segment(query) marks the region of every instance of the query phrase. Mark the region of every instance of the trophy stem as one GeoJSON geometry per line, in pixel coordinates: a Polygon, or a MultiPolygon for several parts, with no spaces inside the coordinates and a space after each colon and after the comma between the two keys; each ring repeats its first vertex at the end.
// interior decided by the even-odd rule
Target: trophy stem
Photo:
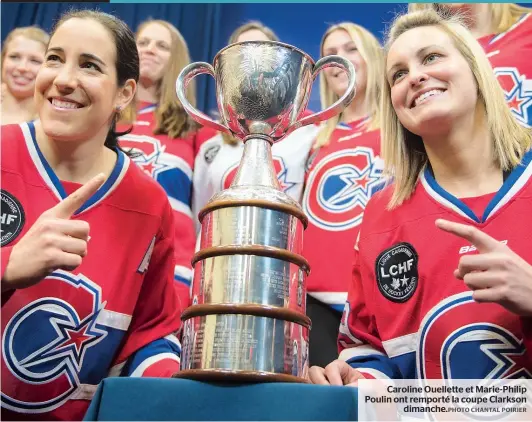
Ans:
{"type": "Polygon", "coordinates": [[[231,187],[236,186],[268,186],[281,190],[279,182],[277,178],[277,173],[273,165],[272,150],[272,143],[267,137],[251,136],[244,140],[244,150],[237,173],[231,187]]]}

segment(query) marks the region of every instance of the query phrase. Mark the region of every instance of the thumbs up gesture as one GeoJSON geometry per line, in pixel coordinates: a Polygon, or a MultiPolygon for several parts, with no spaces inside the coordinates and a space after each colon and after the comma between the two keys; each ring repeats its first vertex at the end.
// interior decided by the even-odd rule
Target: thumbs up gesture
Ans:
{"type": "Polygon", "coordinates": [[[87,245],[89,234],[89,224],[85,221],[71,220],[72,215],[95,193],[105,180],[104,174],[99,174],[55,206],[41,214],[28,231],[12,249],[2,280],[2,291],[24,288],[34,285],[55,270],[60,269],[71,271],[78,267],[87,253],[87,245]]]}
{"type": "Polygon", "coordinates": [[[500,242],[475,227],[444,220],[439,218],[435,223],[439,229],[466,240],[476,247],[479,253],[474,255],[466,255],[461,257],[457,268],[454,272],[454,276],[463,281],[469,289],[473,291],[473,299],[478,302],[491,302],[499,304],[511,312],[521,316],[532,316],[532,266],[509,248],[506,244],[500,242]]]}

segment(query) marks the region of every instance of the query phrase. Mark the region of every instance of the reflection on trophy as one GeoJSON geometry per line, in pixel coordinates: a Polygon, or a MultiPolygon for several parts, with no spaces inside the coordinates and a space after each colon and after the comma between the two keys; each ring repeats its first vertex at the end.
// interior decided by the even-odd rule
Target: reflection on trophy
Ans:
{"type": "Polygon", "coordinates": [[[182,71],[176,83],[177,94],[186,111],[200,124],[233,134],[245,143],[243,155],[235,178],[230,188],[215,194],[199,214],[201,225],[201,247],[193,258],[194,276],[192,290],[193,304],[182,313],[183,329],[181,369],[174,377],[209,380],[226,379],[261,381],[305,382],[308,369],[308,337],[311,321],[306,315],[306,278],[310,272],[309,264],[301,254],[303,234],[308,221],[299,204],[280,189],[272,161],[271,146],[297,128],[327,119],[341,112],[352,100],[355,94],[355,73],[351,62],[338,56],[323,57],[315,65],[311,58],[299,49],[280,42],[253,42],[234,43],[220,51],[214,59],[214,67],[206,63],[193,63],[182,71]],[[348,74],[348,89],[338,101],[327,109],[300,119],[307,105],[313,81],[320,71],[330,66],[339,67],[348,74]],[[220,122],[216,122],[190,105],[184,96],[190,79],[205,72],[215,78],[220,122]]]}

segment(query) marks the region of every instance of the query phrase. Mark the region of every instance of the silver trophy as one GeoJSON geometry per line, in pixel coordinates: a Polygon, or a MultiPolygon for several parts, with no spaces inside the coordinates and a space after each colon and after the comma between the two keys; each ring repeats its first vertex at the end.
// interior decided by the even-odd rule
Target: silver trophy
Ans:
{"type": "Polygon", "coordinates": [[[309,264],[301,254],[303,233],[308,221],[299,204],[281,190],[272,161],[271,145],[298,128],[325,120],[341,112],[355,96],[355,72],[352,63],[339,56],[324,57],[315,64],[311,57],[295,47],[278,42],[250,41],[231,45],[221,50],[214,59],[214,66],[200,62],[188,65],[180,74],[176,83],[177,95],[187,113],[199,123],[236,136],[245,143],[243,154],[236,176],[230,188],[215,194],[200,212],[201,232],[201,247],[193,258],[194,276],[192,291],[193,304],[182,313],[183,327],[181,370],[174,377],[210,380],[225,379],[260,381],[306,382],[308,367],[308,338],[311,322],[306,315],[306,278],[310,272],[309,264]],[[348,87],[344,95],[329,108],[300,119],[307,106],[313,82],[320,71],[331,66],[340,68],[348,74],[348,87]],[[220,118],[218,123],[189,104],[185,96],[187,84],[196,76],[205,73],[214,77],[220,118]]]}

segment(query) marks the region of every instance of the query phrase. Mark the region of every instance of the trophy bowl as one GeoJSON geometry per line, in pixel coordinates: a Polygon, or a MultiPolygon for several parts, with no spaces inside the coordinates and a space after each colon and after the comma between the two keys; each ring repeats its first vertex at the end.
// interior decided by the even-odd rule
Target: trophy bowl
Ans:
{"type": "Polygon", "coordinates": [[[308,369],[308,336],[312,321],[306,316],[306,279],[311,268],[302,255],[303,233],[308,221],[299,203],[281,190],[273,165],[271,146],[298,128],[325,120],[341,112],[352,100],[355,94],[355,75],[353,64],[339,56],[322,57],[316,64],[305,52],[287,44],[265,41],[230,44],[216,55],[213,66],[207,63],[193,63],[183,69],[176,82],[176,92],[187,113],[199,123],[236,136],[244,142],[244,151],[237,173],[230,188],[216,193],[198,215],[201,223],[200,247],[193,259],[192,305],[182,313],[183,327],[181,369],[174,377],[209,380],[306,382],[308,369]],[[301,117],[307,106],[312,85],[318,73],[331,65],[340,68],[348,74],[348,86],[344,95],[328,108],[308,116],[301,117]],[[192,106],[185,97],[186,88],[192,78],[205,73],[215,78],[220,122],[215,121],[192,106]]]}

